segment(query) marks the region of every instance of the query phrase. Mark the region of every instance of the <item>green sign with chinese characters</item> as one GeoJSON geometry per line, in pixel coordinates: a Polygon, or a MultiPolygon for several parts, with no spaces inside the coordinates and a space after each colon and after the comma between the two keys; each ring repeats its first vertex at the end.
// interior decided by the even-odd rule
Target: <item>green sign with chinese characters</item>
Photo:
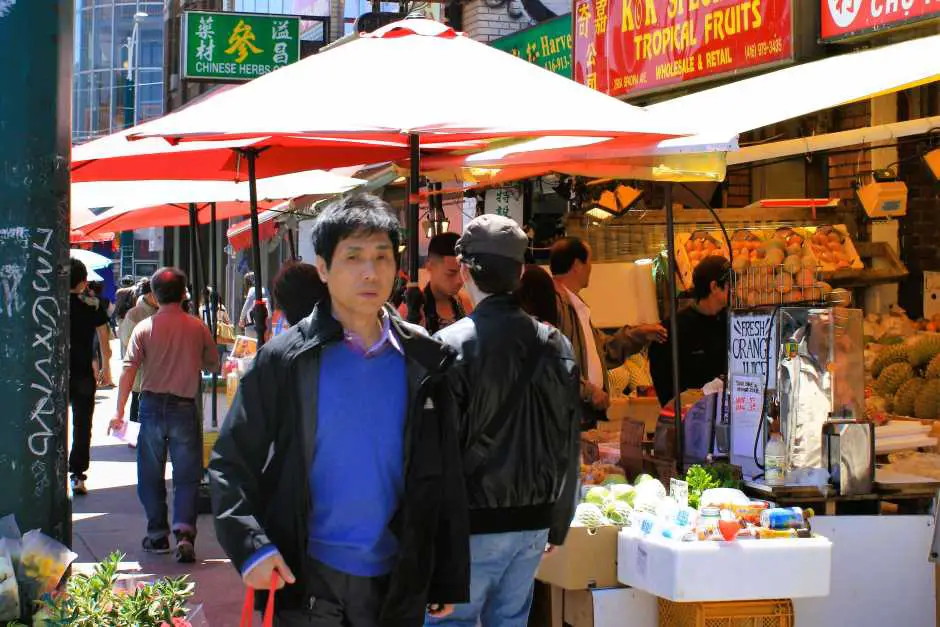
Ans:
{"type": "Polygon", "coordinates": [[[524,30],[490,42],[490,45],[567,78],[572,78],[572,39],[571,14],[566,14],[524,30]]]}
{"type": "Polygon", "coordinates": [[[183,78],[236,81],[253,79],[296,61],[300,59],[300,18],[287,16],[216,12],[189,11],[184,14],[182,60],[183,78]]]}

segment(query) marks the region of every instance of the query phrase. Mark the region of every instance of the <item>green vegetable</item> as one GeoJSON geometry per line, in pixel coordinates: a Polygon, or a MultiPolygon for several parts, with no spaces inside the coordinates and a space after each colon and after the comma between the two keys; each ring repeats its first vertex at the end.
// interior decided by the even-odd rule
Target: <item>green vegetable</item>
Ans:
{"type": "Polygon", "coordinates": [[[720,487],[720,482],[713,478],[712,476],[706,469],[699,465],[694,465],[688,468],[685,480],[689,485],[689,505],[694,508],[698,508],[701,496],[705,490],[720,487]]]}

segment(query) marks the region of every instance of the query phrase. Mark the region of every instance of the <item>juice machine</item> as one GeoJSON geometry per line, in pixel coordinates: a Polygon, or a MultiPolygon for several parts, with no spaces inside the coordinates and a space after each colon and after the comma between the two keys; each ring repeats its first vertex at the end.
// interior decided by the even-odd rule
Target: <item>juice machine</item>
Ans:
{"type": "MultiPolygon", "coordinates": [[[[732,310],[730,322],[729,382],[731,433],[731,461],[742,467],[746,478],[757,479],[763,474],[764,448],[773,427],[781,433],[786,451],[787,483],[818,480],[819,473],[805,472],[820,467],[829,472],[830,482],[841,494],[870,493],[874,476],[874,427],[864,421],[865,407],[862,311],[835,304],[767,307],[732,310]]],[[[847,301],[848,293],[836,291],[835,296],[847,301]]]]}

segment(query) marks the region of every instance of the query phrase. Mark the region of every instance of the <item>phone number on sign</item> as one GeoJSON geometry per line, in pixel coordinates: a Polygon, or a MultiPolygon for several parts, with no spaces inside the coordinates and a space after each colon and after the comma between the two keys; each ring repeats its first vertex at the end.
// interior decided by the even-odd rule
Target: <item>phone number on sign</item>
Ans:
{"type": "Polygon", "coordinates": [[[775,39],[746,46],[744,50],[745,55],[745,59],[756,59],[769,56],[778,55],[782,53],[784,48],[784,42],[782,38],[775,39]]]}

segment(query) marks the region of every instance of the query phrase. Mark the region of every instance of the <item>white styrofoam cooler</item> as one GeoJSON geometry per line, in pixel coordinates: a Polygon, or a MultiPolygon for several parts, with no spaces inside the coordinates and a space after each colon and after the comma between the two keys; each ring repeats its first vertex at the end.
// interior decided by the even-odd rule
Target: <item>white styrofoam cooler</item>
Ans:
{"type": "Polygon", "coordinates": [[[772,540],[748,540],[729,542],[679,542],[651,536],[643,537],[625,528],[618,537],[618,578],[621,583],[673,601],[682,602],[701,602],[818,597],[828,596],[830,590],[831,542],[824,537],[772,540]]]}

